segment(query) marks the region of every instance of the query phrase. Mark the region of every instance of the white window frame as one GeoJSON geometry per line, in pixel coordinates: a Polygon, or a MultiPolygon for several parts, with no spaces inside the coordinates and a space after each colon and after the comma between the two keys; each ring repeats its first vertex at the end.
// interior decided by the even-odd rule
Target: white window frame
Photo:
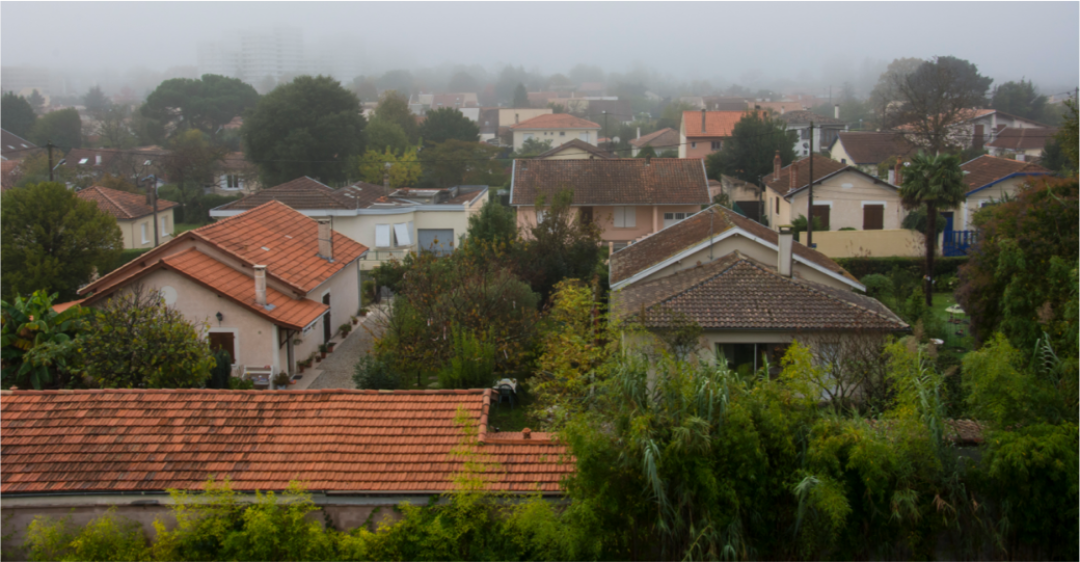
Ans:
{"type": "MultiPolygon", "coordinates": [[[[887,208],[887,201],[862,201],[861,204],[862,209],[868,205],[879,205],[883,207],[883,210],[887,208]]],[[[816,201],[815,204],[819,204],[816,201]]],[[[831,208],[831,203],[830,206],[831,208]]]]}
{"type": "Polygon", "coordinates": [[[374,226],[376,230],[375,237],[375,248],[390,248],[392,241],[391,227],[390,224],[378,224],[374,226]]]}
{"type": "Polygon", "coordinates": [[[393,230],[395,246],[408,246],[412,245],[410,228],[409,227],[409,223],[395,223],[393,226],[393,230]]]}
{"type": "Polygon", "coordinates": [[[167,221],[168,215],[160,216],[160,226],[161,232],[163,236],[168,235],[169,233],[167,225],[167,221]]]}
{"type": "Polygon", "coordinates": [[[535,213],[536,215],[536,220],[538,225],[542,223],[545,220],[547,213],[546,211],[541,209],[537,209],[535,213]]]}
{"type": "Polygon", "coordinates": [[[617,228],[636,228],[636,207],[628,206],[616,206],[613,213],[614,227],[617,228]]]}
{"type": "Polygon", "coordinates": [[[148,224],[144,221],[141,225],[141,232],[142,244],[146,244],[150,242],[148,238],[148,224]]]}
{"type": "Polygon", "coordinates": [[[696,150],[697,146],[696,140],[695,142],[691,142],[691,148],[696,150]]]}
{"type": "Polygon", "coordinates": [[[523,142],[531,139],[534,137],[534,133],[523,133],[522,138],[523,142]]]}

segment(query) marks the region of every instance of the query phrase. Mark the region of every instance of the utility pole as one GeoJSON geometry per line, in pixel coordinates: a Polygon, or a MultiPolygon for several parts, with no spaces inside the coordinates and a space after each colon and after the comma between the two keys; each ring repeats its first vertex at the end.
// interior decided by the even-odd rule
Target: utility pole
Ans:
{"type": "Polygon", "coordinates": [[[809,141],[810,145],[809,168],[810,180],[808,192],[807,234],[807,247],[814,248],[812,241],[813,223],[813,188],[814,183],[813,164],[814,147],[813,143],[814,125],[812,120],[809,127],[809,141]]]}
{"type": "Polygon", "coordinates": [[[53,172],[53,164],[52,153],[53,145],[49,139],[46,146],[48,150],[49,181],[52,182],[54,181],[53,172]]]}

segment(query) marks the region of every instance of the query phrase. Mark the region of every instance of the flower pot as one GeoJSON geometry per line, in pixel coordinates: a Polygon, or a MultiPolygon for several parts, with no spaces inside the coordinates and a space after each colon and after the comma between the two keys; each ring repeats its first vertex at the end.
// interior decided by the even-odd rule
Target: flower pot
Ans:
{"type": "Polygon", "coordinates": [[[353,318],[352,320],[352,324],[355,325],[357,325],[359,320],[357,318],[353,318]]]}
{"type": "Polygon", "coordinates": [[[320,356],[319,359],[325,359],[326,355],[326,352],[320,352],[320,356]]]}

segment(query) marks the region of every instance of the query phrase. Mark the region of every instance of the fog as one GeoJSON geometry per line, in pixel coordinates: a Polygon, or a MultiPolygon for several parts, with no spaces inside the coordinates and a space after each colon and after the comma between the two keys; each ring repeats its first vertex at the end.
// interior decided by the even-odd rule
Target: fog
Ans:
{"type": "Polygon", "coordinates": [[[80,94],[96,83],[111,91],[127,85],[143,95],[163,78],[204,73],[199,56],[200,43],[234,41],[240,32],[286,28],[302,44],[303,72],[332,72],[343,82],[355,77],[341,74],[376,76],[393,69],[406,69],[435,89],[455,70],[465,68],[478,79],[488,81],[508,63],[536,74],[568,73],[576,64],[598,65],[605,73],[630,73],[653,89],[664,83],[672,93],[696,93],[737,84],[750,88],[798,89],[819,95],[846,82],[864,96],[888,63],[896,58],[950,55],[971,61],[997,84],[1026,77],[1047,94],[1073,89],[1080,80],[1080,4],[1075,2],[855,3],[377,3],[138,3],[81,3],[3,2],[0,6],[0,63],[5,67],[38,67],[62,77],[63,94],[80,94]]]}

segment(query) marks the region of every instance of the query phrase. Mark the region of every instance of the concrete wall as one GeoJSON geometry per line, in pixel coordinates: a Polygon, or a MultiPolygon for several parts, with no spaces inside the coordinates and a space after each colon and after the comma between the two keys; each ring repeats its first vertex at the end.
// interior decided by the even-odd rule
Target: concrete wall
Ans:
{"type": "Polygon", "coordinates": [[[533,130],[515,130],[513,132],[513,146],[514,150],[520,150],[526,139],[531,137],[541,142],[551,141],[551,147],[554,148],[575,139],[581,140],[595,146],[597,145],[599,137],[599,129],[561,129],[533,130]]]}
{"type": "MultiPolygon", "coordinates": [[[[614,206],[593,206],[593,219],[602,227],[601,240],[607,242],[617,242],[622,243],[635,240],[663,229],[664,225],[663,213],[684,212],[688,216],[701,210],[701,205],[669,205],[665,206],[634,206],[635,226],[631,228],[621,227],[617,229],[614,225],[614,206]]],[[[525,232],[536,226],[536,208],[531,206],[517,207],[517,223],[520,231],[525,232]]],[[[576,217],[580,212],[581,207],[575,207],[576,217]]]]}
{"type": "Polygon", "coordinates": [[[855,231],[832,231],[814,232],[813,239],[817,250],[831,258],[852,257],[921,257],[925,255],[925,246],[922,233],[904,229],[891,229],[889,230],[855,231]]]}
{"type": "MultiPolygon", "coordinates": [[[[123,248],[128,249],[154,248],[154,233],[153,214],[132,220],[117,220],[123,239],[123,248]],[[146,228],[146,242],[143,242],[142,233],[143,224],[146,228]]],[[[158,212],[158,235],[159,245],[172,239],[172,233],[175,228],[174,207],[158,212]]]]}

